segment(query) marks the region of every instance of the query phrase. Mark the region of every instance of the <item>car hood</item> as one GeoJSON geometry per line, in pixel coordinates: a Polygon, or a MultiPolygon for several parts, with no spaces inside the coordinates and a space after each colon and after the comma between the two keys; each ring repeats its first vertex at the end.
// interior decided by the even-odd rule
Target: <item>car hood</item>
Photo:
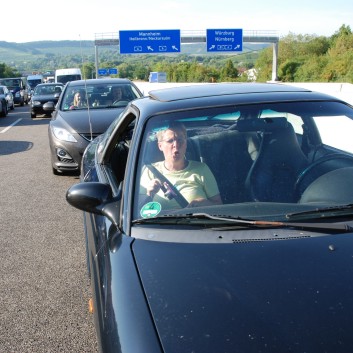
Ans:
{"type": "Polygon", "coordinates": [[[349,234],[283,241],[245,242],[230,244],[188,244],[135,240],[133,250],[142,283],[155,325],[165,352],[183,352],[219,353],[224,352],[346,352],[352,350],[351,329],[353,325],[353,235],[349,234]]]}
{"type": "Polygon", "coordinates": [[[65,121],[64,125],[68,125],[78,133],[90,133],[90,123],[92,127],[92,132],[95,134],[100,134],[104,132],[112,122],[120,113],[123,109],[112,108],[114,109],[91,109],[89,114],[87,110],[80,110],[60,111],[56,119],[65,121]]]}

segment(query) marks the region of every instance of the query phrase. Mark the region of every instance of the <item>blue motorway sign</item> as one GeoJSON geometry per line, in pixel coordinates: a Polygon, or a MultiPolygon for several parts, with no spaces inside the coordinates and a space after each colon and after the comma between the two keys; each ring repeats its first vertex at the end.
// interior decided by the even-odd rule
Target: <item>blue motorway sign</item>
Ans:
{"type": "Polygon", "coordinates": [[[181,39],[180,34],[180,30],[135,30],[131,31],[127,30],[119,31],[120,51],[121,54],[136,54],[149,53],[151,54],[168,53],[174,52],[172,53],[180,52],[181,39]]]}
{"type": "Polygon", "coordinates": [[[209,52],[232,51],[242,51],[243,41],[243,29],[207,29],[206,39],[207,51],[209,52]]]}
{"type": "Polygon", "coordinates": [[[106,69],[98,69],[98,73],[100,76],[104,76],[108,74],[108,70],[106,69]]]}
{"type": "Polygon", "coordinates": [[[115,74],[115,75],[118,74],[118,69],[114,68],[110,68],[108,69],[104,68],[100,68],[99,70],[98,68],[98,75],[103,76],[115,74]]]}

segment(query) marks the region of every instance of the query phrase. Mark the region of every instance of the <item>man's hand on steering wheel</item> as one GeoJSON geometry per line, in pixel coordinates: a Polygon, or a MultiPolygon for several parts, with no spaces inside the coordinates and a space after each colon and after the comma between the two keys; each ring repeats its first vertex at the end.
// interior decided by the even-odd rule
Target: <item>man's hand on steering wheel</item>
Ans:
{"type": "Polygon", "coordinates": [[[153,175],[158,178],[152,180],[155,180],[158,182],[151,184],[151,186],[154,185],[152,189],[156,188],[157,190],[157,184],[159,184],[159,187],[157,191],[158,193],[159,189],[160,188],[161,188],[165,195],[170,201],[173,197],[182,208],[186,207],[190,204],[189,203],[185,198],[165,176],[161,173],[153,166],[150,164],[145,166],[153,173],[153,175]]]}
{"type": "Polygon", "coordinates": [[[157,179],[152,179],[147,187],[147,195],[153,198],[154,195],[160,190],[161,186],[161,182],[157,179]]]}

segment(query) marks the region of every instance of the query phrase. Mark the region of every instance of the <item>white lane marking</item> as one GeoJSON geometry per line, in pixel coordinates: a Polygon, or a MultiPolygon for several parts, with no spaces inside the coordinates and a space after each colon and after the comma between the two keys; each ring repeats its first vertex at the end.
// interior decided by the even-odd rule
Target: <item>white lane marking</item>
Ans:
{"type": "Polygon", "coordinates": [[[0,133],[4,133],[10,129],[12,127],[18,123],[23,119],[21,118],[17,119],[14,123],[11,124],[3,130],[0,131],[0,133]]]}

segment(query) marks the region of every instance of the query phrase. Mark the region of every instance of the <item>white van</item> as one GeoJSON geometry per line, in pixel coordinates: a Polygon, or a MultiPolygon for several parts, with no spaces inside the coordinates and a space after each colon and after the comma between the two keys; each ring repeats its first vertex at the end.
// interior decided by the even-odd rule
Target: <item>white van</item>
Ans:
{"type": "Polygon", "coordinates": [[[78,68],[69,68],[65,69],[59,69],[55,71],[55,83],[63,83],[64,85],[68,82],[70,81],[81,80],[82,78],[81,70],[78,68]]]}
{"type": "Polygon", "coordinates": [[[27,78],[27,82],[30,86],[32,90],[39,84],[44,83],[44,79],[43,75],[39,74],[34,74],[36,75],[28,75],[27,78]]]}
{"type": "Polygon", "coordinates": [[[149,77],[149,82],[151,83],[155,82],[162,83],[166,83],[167,81],[167,76],[166,72],[150,72],[149,77]]]}

